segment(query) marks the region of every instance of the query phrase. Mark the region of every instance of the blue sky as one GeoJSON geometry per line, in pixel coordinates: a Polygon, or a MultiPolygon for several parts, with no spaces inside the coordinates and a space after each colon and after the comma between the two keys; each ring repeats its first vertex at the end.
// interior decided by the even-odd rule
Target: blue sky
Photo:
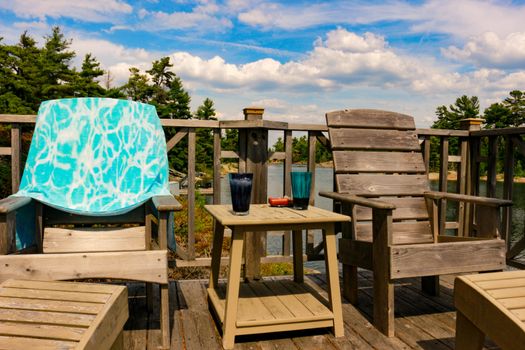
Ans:
{"type": "Polygon", "coordinates": [[[450,104],[460,95],[478,95],[483,109],[507,96],[508,92],[515,89],[525,90],[525,1],[428,0],[424,1],[315,1],[209,0],[194,1],[186,0],[34,0],[14,1],[0,0],[0,34],[7,43],[15,43],[25,29],[37,40],[50,33],[52,25],[60,25],[67,37],[73,39],[72,47],[78,54],[75,64],[79,63],[85,53],[91,52],[111,74],[115,85],[126,82],[129,68],[149,69],[152,61],[164,56],[171,56],[174,72],[181,77],[191,95],[193,110],[207,97],[214,99],[219,117],[223,119],[241,118],[243,107],[256,105],[266,108],[265,116],[270,119],[302,123],[323,123],[325,111],[347,108],[380,108],[414,115],[418,126],[427,127],[434,118],[437,105],[450,104]]]}

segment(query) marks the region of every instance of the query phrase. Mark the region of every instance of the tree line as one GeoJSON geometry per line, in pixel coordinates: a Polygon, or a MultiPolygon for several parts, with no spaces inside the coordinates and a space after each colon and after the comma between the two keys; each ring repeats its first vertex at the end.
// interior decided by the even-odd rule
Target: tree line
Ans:
{"type": "MultiPolygon", "coordinates": [[[[482,112],[480,108],[478,97],[464,95],[456,99],[455,103],[448,106],[443,105],[436,108],[436,113],[437,118],[434,122],[431,127],[439,129],[460,129],[460,120],[468,118],[482,118],[485,129],[513,127],[518,127],[525,124],[525,91],[514,90],[509,93],[509,96],[498,102],[492,104],[482,112]]],[[[439,170],[439,141],[437,137],[431,137],[431,150],[430,169],[434,171],[439,170]]],[[[525,158],[521,153],[515,152],[515,172],[516,176],[525,176],[525,158]]],[[[459,154],[459,143],[457,138],[450,138],[449,143],[449,150],[450,154],[459,154]]],[[[500,144],[498,154],[497,172],[501,174],[504,155],[504,145],[500,144]]],[[[488,151],[488,147],[487,140],[483,140],[480,151],[482,155],[487,155],[488,151]]],[[[484,174],[486,164],[482,163],[479,170],[484,174]]],[[[504,142],[500,137],[500,143],[504,142]]]]}

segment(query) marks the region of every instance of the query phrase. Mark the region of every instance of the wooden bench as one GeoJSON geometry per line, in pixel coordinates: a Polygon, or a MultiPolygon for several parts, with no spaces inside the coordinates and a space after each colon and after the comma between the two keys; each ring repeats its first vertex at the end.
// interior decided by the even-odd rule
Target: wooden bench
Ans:
{"type": "Polygon", "coordinates": [[[0,285],[0,349],[107,349],[123,349],[123,327],[128,317],[128,296],[126,286],[84,283],[17,280],[7,280],[0,285]]]}
{"type": "Polygon", "coordinates": [[[456,349],[466,350],[481,349],[486,335],[503,349],[516,349],[525,347],[525,271],[509,271],[457,277],[455,281],[454,292],[455,305],[457,309],[456,334],[456,349]]]}

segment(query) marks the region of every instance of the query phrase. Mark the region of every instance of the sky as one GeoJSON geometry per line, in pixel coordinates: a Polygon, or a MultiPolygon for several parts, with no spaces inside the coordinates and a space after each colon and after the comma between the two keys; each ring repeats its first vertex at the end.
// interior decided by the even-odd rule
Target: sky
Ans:
{"type": "Polygon", "coordinates": [[[414,115],[417,127],[429,127],[435,118],[436,106],[452,104],[460,95],[479,96],[482,110],[506,97],[511,90],[525,90],[525,1],[476,1],[468,0],[374,1],[328,0],[324,1],[202,0],[197,1],[183,0],[0,0],[0,34],[6,44],[16,43],[21,33],[26,31],[41,44],[53,26],[60,26],[77,55],[73,63],[78,67],[85,54],[92,53],[113,77],[112,85],[119,85],[127,81],[130,66],[148,70],[153,61],[169,55],[175,73],[180,76],[192,99],[192,111],[196,109],[207,96],[214,101],[219,119],[241,119],[243,108],[251,106],[265,107],[265,118],[293,123],[324,123],[325,112],[349,108],[376,108],[414,115]]]}

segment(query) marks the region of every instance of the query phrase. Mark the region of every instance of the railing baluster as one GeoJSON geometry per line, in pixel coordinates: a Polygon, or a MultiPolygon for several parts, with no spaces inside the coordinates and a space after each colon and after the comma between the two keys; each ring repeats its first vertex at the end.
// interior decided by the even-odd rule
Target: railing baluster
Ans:
{"type": "Polygon", "coordinates": [[[18,191],[20,183],[21,175],[21,124],[12,124],[11,127],[11,170],[12,192],[15,193],[18,191]]]}
{"type": "Polygon", "coordinates": [[[188,219],[188,246],[187,250],[189,259],[195,260],[195,210],[192,208],[195,208],[195,176],[196,154],[196,140],[195,129],[191,128],[188,132],[188,162],[187,166],[188,170],[187,176],[188,184],[187,191],[188,219]]]}

